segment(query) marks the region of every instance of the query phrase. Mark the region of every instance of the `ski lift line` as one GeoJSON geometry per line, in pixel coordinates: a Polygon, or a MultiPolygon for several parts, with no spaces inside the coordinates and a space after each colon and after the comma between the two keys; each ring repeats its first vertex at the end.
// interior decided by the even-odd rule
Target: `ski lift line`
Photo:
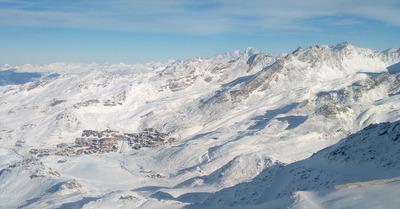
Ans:
{"type": "Polygon", "coordinates": [[[123,153],[123,149],[125,142],[126,141],[122,141],[122,144],[120,149],[120,153],[123,153]]]}
{"type": "Polygon", "coordinates": [[[24,158],[26,157],[18,153],[15,149],[6,147],[0,147],[0,148],[8,150],[11,150],[14,154],[19,156],[23,158],[24,158]]]}

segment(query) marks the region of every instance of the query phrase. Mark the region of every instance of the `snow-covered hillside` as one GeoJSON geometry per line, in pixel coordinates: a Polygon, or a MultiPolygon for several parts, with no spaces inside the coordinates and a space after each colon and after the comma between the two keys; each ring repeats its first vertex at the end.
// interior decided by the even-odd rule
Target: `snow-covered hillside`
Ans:
{"type": "Polygon", "coordinates": [[[303,206],[296,203],[293,195],[300,191],[321,204],[330,199],[316,200],[315,193],[329,194],[335,185],[400,176],[398,152],[400,108],[400,50],[395,47],[382,52],[356,47],[346,43],[335,45],[319,45],[278,56],[263,54],[252,48],[206,59],[197,57],[184,62],[176,61],[135,65],[119,64],[77,64],[59,63],[44,65],[3,66],[0,75],[0,208],[145,208],[264,207],[282,208],[303,206]]]}
{"type": "MultiPolygon", "coordinates": [[[[400,176],[400,136],[400,121],[390,123],[384,123],[371,125],[360,131],[347,137],[336,144],[326,148],[316,153],[309,158],[291,164],[268,168],[261,173],[249,183],[244,183],[212,194],[206,201],[206,205],[222,207],[229,206],[258,205],[268,208],[281,207],[289,207],[294,199],[292,194],[304,193],[303,191],[318,193],[322,195],[332,192],[336,185],[341,185],[356,182],[363,182],[397,177],[400,176]]],[[[386,205],[398,202],[397,198],[386,203],[386,205]]],[[[319,208],[332,208],[326,206],[319,208]]],[[[351,204],[360,204],[356,202],[351,204]]]]}

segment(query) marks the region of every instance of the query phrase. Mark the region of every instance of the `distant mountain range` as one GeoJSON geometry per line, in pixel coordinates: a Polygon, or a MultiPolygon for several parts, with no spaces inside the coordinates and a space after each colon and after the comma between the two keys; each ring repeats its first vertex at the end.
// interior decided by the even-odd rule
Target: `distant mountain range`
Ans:
{"type": "MultiPolygon", "coordinates": [[[[61,63],[42,65],[3,66],[0,75],[0,208],[221,208],[228,207],[247,208],[302,208],[307,202],[297,202],[294,196],[300,192],[337,195],[333,193],[335,185],[389,178],[400,176],[400,138],[400,50],[397,46],[382,52],[353,46],[347,42],[335,45],[318,45],[280,55],[265,54],[251,48],[205,59],[199,57],[184,61],[157,62],[138,65],[98,63],[83,64],[61,63]]],[[[395,206],[398,202],[385,200],[385,208],[395,206]]],[[[333,201],[336,205],[343,203],[338,199],[333,201]]],[[[310,197],[307,201],[318,201],[310,197]]],[[[357,206],[356,199],[351,205],[357,206]]]]}

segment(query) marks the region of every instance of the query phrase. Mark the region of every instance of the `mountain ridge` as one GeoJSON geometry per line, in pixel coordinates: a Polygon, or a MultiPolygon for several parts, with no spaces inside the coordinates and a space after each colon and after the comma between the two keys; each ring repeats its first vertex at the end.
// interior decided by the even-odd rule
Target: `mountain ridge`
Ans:
{"type": "MultiPolygon", "coordinates": [[[[292,204],[291,194],[300,188],[286,188],[284,193],[277,191],[269,203],[257,200],[264,191],[250,183],[259,181],[260,175],[269,174],[271,178],[263,180],[276,185],[279,181],[271,177],[291,166],[311,161],[314,153],[320,152],[352,134],[362,132],[368,127],[392,126],[388,125],[370,125],[378,123],[396,123],[400,118],[400,77],[398,67],[400,60],[400,52],[393,49],[383,52],[353,46],[347,43],[334,45],[319,45],[297,50],[285,55],[274,56],[262,53],[252,48],[245,49],[242,53],[234,52],[237,56],[217,56],[206,59],[197,57],[183,62],[177,61],[133,65],[121,64],[68,64],[7,66],[19,72],[42,72],[42,78],[22,84],[0,86],[0,115],[4,118],[0,123],[0,182],[7,184],[12,181],[21,181],[16,187],[1,189],[1,194],[15,195],[25,185],[32,185],[26,196],[17,196],[7,204],[11,206],[52,208],[75,203],[84,208],[99,207],[107,208],[128,200],[139,208],[162,207],[160,201],[174,208],[218,205],[213,198],[220,199],[225,206],[239,204],[272,204],[277,194],[282,193],[277,199],[281,207],[292,204]],[[71,192],[53,193],[61,185],[75,185],[71,192]],[[40,197],[32,192],[40,185],[36,179],[46,182],[40,197]],[[250,198],[245,187],[250,185],[259,194],[250,198]],[[83,133],[98,133],[103,131],[111,133],[107,135],[85,137],[83,133]],[[41,169],[39,178],[27,179],[25,173],[35,173],[41,169]],[[50,169],[60,174],[55,181],[49,174],[50,169]],[[237,196],[228,197],[234,189],[239,189],[237,196]],[[172,139],[170,143],[162,143],[166,136],[172,139]],[[24,163],[29,158],[34,159],[32,165],[24,163]],[[115,180],[112,176],[119,176],[123,184],[115,180]],[[246,201],[239,200],[241,195],[246,196],[246,201]],[[57,76],[44,79],[55,72],[57,76]],[[146,146],[131,146],[135,143],[146,146]]],[[[323,173],[331,175],[325,168],[318,168],[323,173]]],[[[305,171],[311,176],[320,175],[312,171],[305,171]]],[[[320,187],[303,187],[309,191],[320,187]]],[[[391,134],[382,132],[382,137],[391,134]]]]}

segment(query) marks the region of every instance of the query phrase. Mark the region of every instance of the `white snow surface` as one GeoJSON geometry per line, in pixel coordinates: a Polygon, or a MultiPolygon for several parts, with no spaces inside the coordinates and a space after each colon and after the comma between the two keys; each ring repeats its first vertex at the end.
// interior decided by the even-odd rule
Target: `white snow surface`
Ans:
{"type": "Polygon", "coordinates": [[[375,208],[396,209],[400,203],[400,200],[397,196],[400,191],[400,182],[394,182],[384,185],[377,185],[362,187],[354,188],[343,190],[330,192],[330,193],[321,195],[315,192],[298,192],[295,194],[300,194],[300,201],[298,201],[293,205],[292,209],[320,209],[329,208],[333,209],[350,208],[375,208]]]}
{"type": "Polygon", "coordinates": [[[183,62],[177,61],[131,65],[125,64],[83,64],[57,63],[45,65],[2,66],[0,93],[0,208],[222,208],[226,207],[251,208],[396,208],[399,199],[388,191],[399,191],[399,182],[334,191],[334,185],[363,181],[400,177],[400,51],[397,47],[381,52],[341,43],[336,45],[318,45],[277,56],[264,54],[252,48],[206,59],[197,57],[183,62]],[[84,130],[102,131],[107,129],[123,133],[144,133],[151,128],[178,140],[168,144],[132,149],[126,141],[119,141],[115,152],[61,156],[54,153],[38,154],[31,150],[54,150],[63,143],[72,145],[84,130]],[[40,73],[41,77],[27,78],[29,73],[40,73]],[[305,198],[299,202],[296,200],[298,192],[305,198]],[[11,76],[26,76],[16,81],[11,76]]]}

